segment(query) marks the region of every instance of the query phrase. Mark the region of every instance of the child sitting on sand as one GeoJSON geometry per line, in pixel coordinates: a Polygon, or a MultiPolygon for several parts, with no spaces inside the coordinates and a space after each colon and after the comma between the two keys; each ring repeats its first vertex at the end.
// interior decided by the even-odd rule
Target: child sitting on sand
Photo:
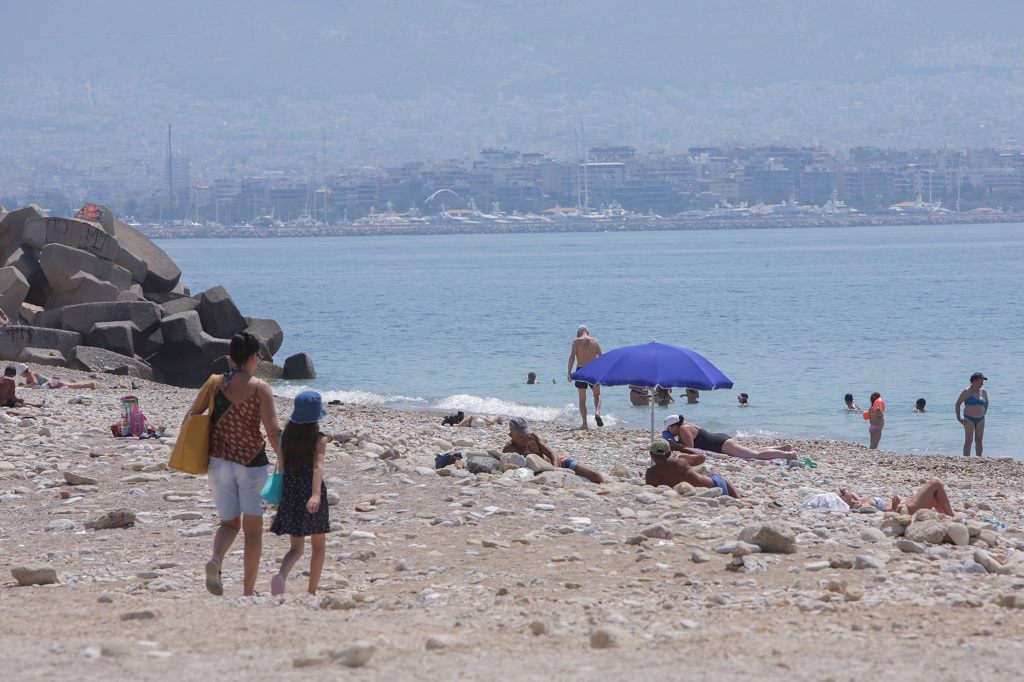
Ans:
{"type": "Polygon", "coordinates": [[[29,403],[17,397],[16,392],[16,368],[12,365],[5,367],[3,375],[0,379],[0,407],[7,408],[16,408],[25,407],[26,405],[39,408],[43,407],[45,401],[38,403],[29,403]]]}
{"type": "Polygon", "coordinates": [[[319,429],[319,422],[326,417],[320,394],[313,391],[305,391],[296,396],[292,415],[282,432],[280,455],[283,474],[282,495],[276,516],[270,530],[279,535],[290,534],[290,548],[283,558],[279,572],[271,578],[271,595],[283,594],[286,589],[285,582],[289,573],[303,553],[305,536],[310,536],[311,546],[308,592],[315,596],[325,559],[325,535],[330,529],[326,486],[323,480],[324,460],[327,438],[319,429]]]}

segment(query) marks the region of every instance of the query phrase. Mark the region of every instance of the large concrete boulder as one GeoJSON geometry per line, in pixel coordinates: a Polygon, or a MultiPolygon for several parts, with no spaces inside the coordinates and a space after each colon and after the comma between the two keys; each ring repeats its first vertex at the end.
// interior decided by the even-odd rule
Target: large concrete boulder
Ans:
{"type": "Polygon", "coordinates": [[[59,351],[64,358],[69,357],[75,347],[80,345],[82,341],[82,335],[75,332],[30,326],[13,326],[5,329],[0,338],[0,360],[14,361],[18,359],[25,348],[49,349],[59,351]]]}
{"type": "Polygon", "coordinates": [[[276,355],[283,343],[284,335],[282,328],[276,321],[269,319],[245,317],[247,324],[245,331],[256,336],[265,343],[269,352],[269,357],[276,355]]]}
{"type": "Polygon", "coordinates": [[[114,223],[114,216],[112,212],[103,205],[92,203],[88,203],[78,210],[74,216],[76,220],[86,221],[98,223],[111,235],[116,235],[116,227],[114,223]]]}
{"type": "Polygon", "coordinates": [[[75,288],[66,292],[53,292],[47,298],[45,307],[52,308],[91,302],[116,302],[119,291],[117,287],[107,281],[101,280],[88,273],[79,273],[76,277],[77,284],[75,288]]]}
{"type": "Polygon", "coordinates": [[[223,286],[217,286],[203,292],[198,296],[199,302],[198,310],[203,330],[213,336],[222,339],[230,339],[233,335],[242,331],[246,328],[247,324],[228,292],[223,286]]]}
{"type": "Polygon", "coordinates": [[[74,248],[112,262],[121,247],[116,239],[98,223],[62,218],[31,218],[26,220],[22,238],[23,242],[38,249],[50,244],[60,244],[74,248]]]}
{"type": "Polygon", "coordinates": [[[62,367],[67,367],[67,362],[64,356],[58,350],[25,347],[21,352],[18,358],[16,358],[17,362],[62,367]]]}
{"type": "Polygon", "coordinates": [[[306,379],[315,379],[317,376],[311,357],[305,353],[299,353],[288,357],[285,361],[284,366],[284,378],[301,380],[306,379]]]}
{"type": "Polygon", "coordinates": [[[53,328],[57,329],[61,328],[60,319],[61,313],[61,309],[56,309],[46,310],[39,306],[24,302],[21,307],[21,318],[30,326],[53,328]]]}
{"type": "MultiPolygon", "coordinates": [[[[253,374],[253,376],[266,381],[284,379],[284,372],[283,368],[268,361],[262,361],[257,366],[253,374]]],[[[213,373],[223,374],[230,370],[232,366],[229,356],[226,355],[216,359],[211,365],[210,370],[213,373]]]]}
{"type": "MultiPolygon", "coordinates": [[[[166,293],[176,289],[182,272],[169,256],[159,247],[132,227],[118,220],[114,220],[118,243],[123,250],[147,266],[145,278],[141,283],[146,293],[166,293]]],[[[115,257],[114,262],[119,262],[115,257]]],[[[124,261],[118,264],[124,265],[124,261]]]]}
{"type": "Polygon", "coordinates": [[[13,267],[1,267],[0,272],[0,309],[15,323],[20,317],[21,307],[29,290],[29,285],[27,280],[19,270],[13,267]]]}
{"type": "Polygon", "coordinates": [[[167,381],[175,385],[189,387],[199,386],[211,370],[212,363],[218,358],[229,353],[229,341],[217,338],[203,331],[198,311],[193,310],[166,316],[161,322],[160,332],[163,343],[158,352],[151,360],[154,368],[161,372],[167,381]]]}
{"type": "Polygon", "coordinates": [[[148,265],[144,262],[123,248],[121,248],[113,260],[114,264],[124,268],[130,272],[132,277],[133,282],[139,284],[141,292],[141,285],[145,281],[148,274],[148,265]]]}
{"type": "Polygon", "coordinates": [[[41,248],[39,255],[39,263],[54,293],[67,293],[78,287],[82,273],[93,275],[96,279],[108,282],[121,291],[127,290],[132,283],[132,276],[129,271],[109,261],[61,244],[49,244],[41,248]]]}
{"type": "Polygon", "coordinates": [[[90,303],[68,306],[62,309],[61,322],[62,328],[85,334],[89,333],[95,323],[129,321],[133,326],[133,342],[136,348],[140,348],[151,335],[160,329],[162,312],[158,305],[148,301],[120,301],[104,303],[90,303]]]}
{"type": "Polygon", "coordinates": [[[176,298],[167,300],[164,302],[160,303],[160,307],[163,311],[165,316],[169,316],[179,313],[193,311],[198,311],[200,303],[198,299],[192,297],[183,296],[176,298]]]}
{"type": "Polygon", "coordinates": [[[51,292],[51,288],[48,281],[39,264],[37,254],[34,250],[23,248],[20,244],[10,248],[4,256],[0,257],[0,266],[9,266],[18,269],[24,276],[29,284],[30,290],[26,297],[27,301],[36,305],[43,305],[51,292]]]}
{"type": "Polygon", "coordinates": [[[134,335],[136,330],[132,322],[122,321],[113,321],[111,322],[97,322],[84,337],[85,343],[90,346],[103,348],[116,353],[130,357],[134,357],[135,353],[134,346],[134,335]]]}
{"type": "Polygon", "coordinates": [[[166,316],[160,321],[160,328],[165,345],[170,344],[189,343],[195,346],[200,345],[200,336],[203,330],[198,311],[193,310],[166,316]]]}
{"type": "Polygon", "coordinates": [[[45,216],[45,212],[36,204],[32,204],[23,208],[9,212],[0,219],[0,253],[7,251],[10,247],[20,244],[23,238],[23,234],[26,221],[32,218],[39,218],[45,216]]]}
{"type": "Polygon", "coordinates": [[[133,283],[132,287],[127,290],[120,292],[116,300],[120,302],[137,302],[146,301],[145,296],[134,288],[138,287],[140,289],[139,285],[133,283]]]}
{"type": "Polygon", "coordinates": [[[68,361],[69,367],[83,371],[108,373],[132,376],[152,381],[160,379],[150,366],[140,359],[128,357],[105,349],[86,346],[79,346],[73,349],[68,361]]]}
{"type": "MultiPolygon", "coordinates": [[[[165,341],[158,354],[149,359],[153,368],[161,374],[168,383],[183,387],[200,387],[211,372],[211,367],[216,359],[229,353],[229,344],[227,340],[214,338],[205,332],[199,332],[198,336],[190,336],[187,340],[172,342],[165,341]]],[[[196,313],[184,313],[183,315],[193,315],[196,313]]]]}

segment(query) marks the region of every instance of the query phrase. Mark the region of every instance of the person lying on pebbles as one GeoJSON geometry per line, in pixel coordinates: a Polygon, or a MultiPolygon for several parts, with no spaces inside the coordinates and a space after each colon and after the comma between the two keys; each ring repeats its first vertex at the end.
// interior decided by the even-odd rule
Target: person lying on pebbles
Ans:
{"type": "Polygon", "coordinates": [[[599,484],[604,482],[603,476],[599,472],[576,461],[556,454],[545,442],[530,429],[525,419],[521,417],[510,419],[509,426],[510,441],[504,446],[502,452],[519,454],[525,457],[530,454],[538,455],[546,460],[554,466],[569,469],[579,476],[599,484]]]}
{"type": "Polygon", "coordinates": [[[48,377],[42,374],[31,371],[27,364],[19,364],[16,369],[17,374],[23,379],[25,388],[42,388],[57,389],[61,388],[76,389],[95,389],[99,387],[96,381],[66,383],[56,377],[48,377]]]}
{"type": "Polygon", "coordinates": [[[482,415],[467,415],[458,423],[453,425],[457,427],[488,427],[503,423],[501,415],[497,414],[492,416],[482,415]]]}
{"type": "Polygon", "coordinates": [[[708,488],[718,487],[726,494],[734,498],[741,498],[740,494],[727,479],[717,474],[704,475],[693,469],[706,461],[706,456],[693,450],[680,452],[673,454],[669,442],[663,439],[657,439],[650,444],[649,451],[654,464],[645,473],[645,484],[657,487],[663,485],[673,487],[685,481],[695,487],[708,488]]]}
{"type": "Polygon", "coordinates": [[[913,514],[922,509],[931,508],[948,516],[953,516],[953,509],[942,481],[937,478],[932,478],[907,500],[903,501],[896,494],[889,501],[876,497],[861,497],[846,488],[841,488],[837,491],[841,498],[854,510],[867,506],[872,506],[881,511],[899,511],[906,509],[909,514],[913,514]]]}
{"type": "Polygon", "coordinates": [[[796,460],[798,456],[791,444],[785,444],[777,448],[765,448],[754,450],[741,445],[731,436],[725,433],[711,433],[696,425],[685,422],[684,417],[680,415],[671,415],[665,419],[665,429],[662,435],[674,451],[686,451],[686,449],[695,449],[704,450],[739,458],[765,460],[775,459],[796,460]]]}

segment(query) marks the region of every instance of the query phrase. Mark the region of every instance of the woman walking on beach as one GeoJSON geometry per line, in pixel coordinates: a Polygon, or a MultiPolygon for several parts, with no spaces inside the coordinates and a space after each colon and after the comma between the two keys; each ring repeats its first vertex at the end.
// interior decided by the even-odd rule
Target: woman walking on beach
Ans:
{"type": "MultiPolygon", "coordinates": [[[[229,355],[234,366],[217,383],[211,419],[208,478],[220,523],[214,538],[212,557],[206,564],[206,587],[214,596],[223,594],[221,571],[223,560],[240,530],[244,532],[243,575],[243,593],[247,596],[254,596],[262,545],[263,523],[263,506],[260,494],[268,475],[268,461],[264,439],[260,429],[261,422],[276,451],[280,432],[272,391],[266,383],[252,376],[261,359],[258,338],[246,332],[234,335],[230,342],[229,355]]],[[[208,398],[200,395],[189,414],[200,414],[206,409],[208,398]]]]}
{"type": "Polygon", "coordinates": [[[988,392],[982,388],[983,384],[987,379],[981,372],[974,372],[970,378],[970,385],[962,391],[955,405],[956,418],[964,426],[965,432],[963,455],[969,457],[971,453],[971,445],[973,440],[977,456],[981,458],[983,451],[983,438],[985,426],[985,418],[989,405],[988,392]],[[961,406],[963,406],[963,418],[961,418],[961,406]]]}
{"type": "Polygon", "coordinates": [[[277,595],[285,593],[285,582],[290,571],[303,554],[305,537],[310,535],[311,551],[308,592],[315,596],[325,559],[325,535],[330,529],[326,486],[323,480],[324,460],[327,438],[319,429],[319,422],[326,417],[320,395],[313,391],[305,391],[296,396],[292,414],[283,431],[280,455],[283,474],[282,495],[276,516],[270,530],[279,535],[290,535],[290,547],[283,559],[279,571],[271,580],[271,595],[277,595]]]}
{"type": "Polygon", "coordinates": [[[869,420],[869,449],[877,449],[882,435],[882,430],[884,427],[884,416],[885,404],[878,392],[873,392],[870,397],[871,403],[871,408],[864,413],[865,418],[869,420]]]}

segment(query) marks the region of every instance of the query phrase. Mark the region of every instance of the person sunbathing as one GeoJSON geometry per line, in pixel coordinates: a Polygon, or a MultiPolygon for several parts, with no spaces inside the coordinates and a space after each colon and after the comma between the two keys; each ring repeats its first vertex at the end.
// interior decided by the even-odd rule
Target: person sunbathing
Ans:
{"type": "Polygon", "coordinates": [[[672,454],[672,449],[669,442],[663,439],[657,439],[649,446],[649,452],[654,465],[646,470],[645,481],[647,485],[656,486],[665,485],[673,487],[685,481],[695,487],[708,488],[718,487],[727,495],[734,498],[742,497],[727,479],[717,474],[702,475],[693,468],[706,462],[706,456],[693,450],[672,454]]]}
{"type": "Polygon", "coordinates": [[[93,389],[98,388],[98,384],[93,381],[86,382],[66,383],[56,377],[51,378],[41,374],[31,371],[26,364],[19,364],[16,369],[17,374],[23,379],[23,387],[30,388],[44,388],[57,389],[61,388],[76,389],[93,389]]]}
{"type": "Polygon", "coordinates": [[[756,450],[740,445],[733,437],[725,433],[712,433],[693,424],[685,423],[683,415],[671,415],[665,419],[665,429],[662,435],[674,451],[685,451],[689,449],[705,450],[733,457],[764,460],[777,459],[795,460],[798,456],[789,443],[776,448],[764,448],[756,450]]]}
{"type": "Polygon", "coordinates": [[[16,392],[16,369],[14,365],[10,365],[5,368],[3,376],[0,379],[0,407],[9,408],[20,408],[26,405],[39,408],[44,407],[45,401],[38,403],[29,403],[17,397],[16,392]]]}
{"type": "Polygon", "coordinates": [[[599,472],[576,461],[557,454],[538,436],[530,429],[525,419],[521,417],[510,419],[509,426],[510,441],[504,446],[502,453],[516,453],[525,457],[530,454],[538,455],[549,462],[552,466],[569,469],[579,476],[599,484],[604,482],[603,476],[599,472]]]}
{"type": "Polygon", "coordinates": [[[457,427],[488,427],[503,423],[501,415],[490,415],[492,416],[480,415],[467,415],[460,421],[453,425],[457,427]]]}
{"type": "Polygon", "coordinates": [[[847,488],[841,488],[837,491],[841,498],[854,510],[867,506],[872,506],[881,511],[895,511],[913,514],[922,509],[930,508],[948,516],[953,516],[953,509],[942,481],[937,478],[933,478],[928,481],[912,496],[904,501],[896,494],[889,500],[876,497],[862,497],[847,488]]]}

